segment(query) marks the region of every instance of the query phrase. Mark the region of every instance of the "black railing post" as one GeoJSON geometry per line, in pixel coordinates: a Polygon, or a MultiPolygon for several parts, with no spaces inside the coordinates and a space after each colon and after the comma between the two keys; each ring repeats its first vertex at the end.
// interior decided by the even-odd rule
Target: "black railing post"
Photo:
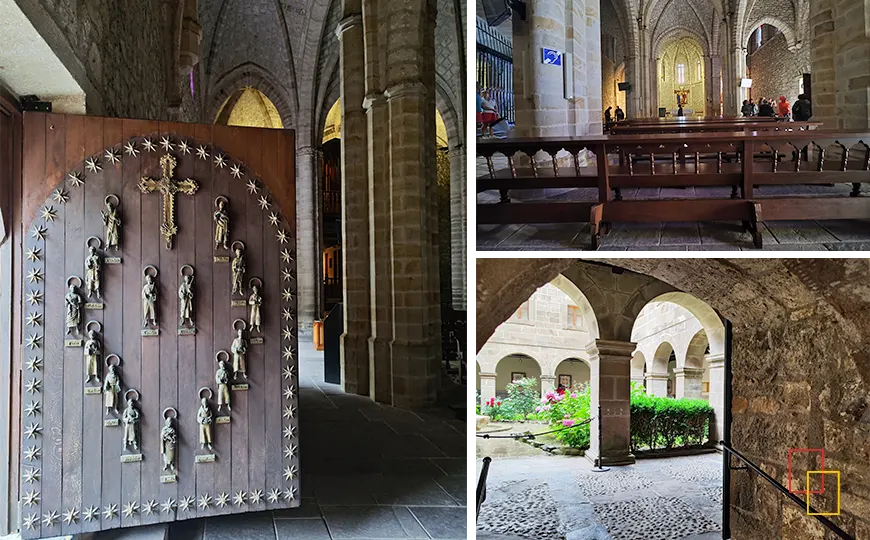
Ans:
{"type": "Polygon", "coordinates": [[[477,487],[476,496],[476,519],[479,517],[480,509],[486,498],[486,485],[489,467],[492,460],[490,457],[483,457],[483,464],[477,487]]]}
{"type": "Polygon", "coordinates": [[[593,472],[605,472],[609,470],[609,468],[603,467],[603,447],[602,445],[603,435],[601,415],[602,417],[600,404],[598,407],[598,416],[597,420],[598,428],[598,438],[599,454],[597,458],[597,468],[593,468],[593,472]]]}
{"type": "MultiPolygon", "coordinates": [[[[719,434],[720,440],[724,441],[723,448],[731,443],[730,433],[731,429],[732,383],[731,363],[732,349],[732,326],[729,320],[725,320],[725,351],[723,381],[723,433],[719,434]]],[[[722,510],[722,539],[731,539],[730,509],[731,489],[731,457],[727,449],[723,453],[723,487],[722,510]]]]}

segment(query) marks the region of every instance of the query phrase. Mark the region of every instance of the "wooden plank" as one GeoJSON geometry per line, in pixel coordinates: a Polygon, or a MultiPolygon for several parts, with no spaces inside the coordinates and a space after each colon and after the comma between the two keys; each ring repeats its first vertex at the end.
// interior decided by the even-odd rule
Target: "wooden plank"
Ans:
{"type": "Polygon", "coordinates": [[[486,204],[477,204],[477,224],[504,224],[527,223],[583,223],[588,222],[590,210],[597,202],[591,201],[587,202],[532,203],[486,204]]]}
{"type": "MultiPolygon", "coordinates": [[[[753,185],[793,185],[835,183],[870,183],[870,172],[853,170],[843,171],[834,171],[828,170],[820,172],[808,171],[795,172],[783,169],[782,164],[778,173],[768,172],[754,172],[753,177],[753,185]]],[[[786,161],[785,166],[793,167],[793,163],[786,161]]]]}
{"type": "Polygon", "coordinates": [[[781,198],[772,198],[756,199],[756,202],[761,203],[765,220],[814,220],[837,219],[870,219],[870,197],[783,197],[781,198]]]}
{"type": "Polygon", "coordinates": [[[715,172],[698,174],[690,173],[679,173],[675,175],[669,173],[652,175],[640,173],[632,176],[626,175],[611,175],[611,186],[615,188],[648,187],[680,187],[703,186],[723,186],[739,185],[741,177],[740,173],[730,173],[717,174],[715,172]]]}
{"type": "Polygon", "coordinates": [[[609,222],[631,222],[635,223],[646,222],[681,221],[703,221],[748,220],[751,213],[751,205],[747,201],[726,199],[695,199],[693,200],[621,201],[611,201],[604,204],[604,215],[603,220],[609,222]]]}
{"type": "MultiPolygon", "coordinates": [[[[141,195],[136,181],[141,175],[142,150],[137,121],[122,120],[122,139],[126,142],[132,142],[140,152],[137,156],[130,156],[125,151],[122,163],[122,178],[115,179],[113,174],[110,184],[112,192],[118,193],[123,202],[123,224],[120,251],[109,250],[106,255],[122,257],[122,265],[104,265],[104,276],[117,282],[111,289],[107,288],[109,314],[121,313],[122,336],[121,353],[122,364],[119,370],[122,384],[122,392],[129,388],[142,389],[143,374],[142,341],[138,336],[141,331],[141,289],[142,285],[141,236],[141,195]]],[[[141,477],[143,469],[143,463],[124,463],[122,467],[121,482],[124,503],[136,500],[140,505],[140,512],[128,517],[121,513],[122,526],[133,526],[143,524],[141,505],[148,500],[143,497],[141,477]]],[[[120,446],[123,426],[105,428],[105,436],[120,446]]],[[[123,412],[125,405],[122,394],[119,405],[119,413],[123,412]]],[[[107,130],[106,144],[112,141],[107,130]]],[[[141,432],[153,437],[153,431],[141,432]]],[[[116,419],[121,414],[112,414],[116,419]]]]}

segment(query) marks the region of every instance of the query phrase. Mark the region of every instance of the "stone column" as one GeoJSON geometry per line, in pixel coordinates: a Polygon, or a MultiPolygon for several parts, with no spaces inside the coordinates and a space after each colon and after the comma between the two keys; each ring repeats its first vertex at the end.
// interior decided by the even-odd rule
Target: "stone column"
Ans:
{"type": "Polygon", "coordinates": [[[675,370],[675,397],[678,399],[683,398],[700,399],[702,395],[702,384],[703,368],[684,368],[675,370]]]}
{"type": "Polygon", "coordinates": [[[625,465],[634,463],[635,459],[630,450],[630,411],[629,407],[630,393],[630,362],[632,354],[636,347],[636,343],[598,339],[587,350],[590,361],[591,400],[590,413],[592,417],[598,417],[600,405],[601,414],[602,440],[599,447],[598,419],[592,420],[590,434],[590,448],[586,453],[587,458],[597,465],[600,457],[602,465],[625,465]]]}
{"type": "Polygon", "coordinates": [[[547,392],[551,392],[555,391],[555,376],[549,375],[541,375],[540,379],[541,385],[541,396],[543,397],[547,392]]]}
{"type": "Polygon", "coordinates": [[[344,311],[344,332],[341,337],[341,350],[342,385],[344,392],[369,395],[368,337],[371,333],[371,317],[368,221],[368,187],[367,124],[366,115],[362,107],[365,94],[364,71],[359,67],[365,65],[361,8],[359,0],[344,0],[344,16],[336,31],[340,45],[340,81],[343,134],[341,148],[342,184],[342,276],[344,311]]]}
{"type": "Polygon", "coordinates": [[[625,59],[625,81],[632,86],[631,90],[626,92],[626,115],[628,119],[638,118],[641,117],[641,86],[638,75],[637,62],[637,58],[633,56],[627,56],[625,59]]]}
{"type": "Polygon", "coordinates": [[[488,400],[496,396],[496,373],[490,373],[480,372],[480,393],[481,403],[484,403],[488,400]]]}
{"type": "Polygon", "coordinates": [[[711,424],[710,429],[710,439],[716,442],[724,439],[725,399],[725,358],[724,353],[720,353],[714,354],[712,353],[705,356],[709,364],[709,392],[708,399],[710,404],[714,410],[714,420],[711,424]]]}
{"type": "Polygon", "coordinates": [[[451,211],[451,259],[452,307],[456,310],[466,310],[467,286],[467,193],[466,162],[466,149],[464,145],[458,144],[451,147],[449,155],[450,159],[451,181],[450,187],[451,193],[450,201],[451,211]]]}
{"type": "Polygon", "coordinates": [[[317,246],[319,223],[316,219],[317,209],[315,190],[317,183],[316,151],[313,147],[305,145],[297,148],[296,174],[297,172],[296,199],[297,216],[296,225],[296,241],[297,289],[298,293],[297,314],[300,332],[307,333],[311,329],[313,321],[321,316],[316,307],[318,297],[317,290],[319,283],[321,258],[317,246]]]}
{"type": "Polygon", "coordinates": [[[668,397],[667,384],[669,378],[667,373],[662,373],[648,372],[646,375],[646,383],[647,394],[659,397],[668,397]]]}
{"type": "Polygon", "coordinates": [[[709,62],[707,67],[709,75],[708,79],[710,82],[710,90],[708,93],[712,99],[710,115],[715,116],[720,115],[721,88],[722,74],[722,62],[720,56],[714,55],[709,58],[709,62]]]}

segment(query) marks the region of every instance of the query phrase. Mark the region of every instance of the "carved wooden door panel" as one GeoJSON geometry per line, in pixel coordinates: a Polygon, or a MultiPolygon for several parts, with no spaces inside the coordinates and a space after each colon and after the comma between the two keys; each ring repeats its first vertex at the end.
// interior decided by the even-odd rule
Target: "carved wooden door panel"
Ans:
{"type": "Polygon", "coordinates": [[[294,134],[290,131],[29,113],[24,117],[22,308],[23,370],[21,496],[21,530],[24,538],[48,537],[208,516],[297,506],[299,498],[297,384],[294,134]]]}

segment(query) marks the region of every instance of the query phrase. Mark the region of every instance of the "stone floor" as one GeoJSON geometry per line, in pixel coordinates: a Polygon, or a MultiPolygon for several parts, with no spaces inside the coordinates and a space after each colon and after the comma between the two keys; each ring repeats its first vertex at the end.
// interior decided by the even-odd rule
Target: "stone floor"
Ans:
{"type": "MultiPolygon", "coordinates": [[[[636,465],[612,468],[606,472],[593,472],[591,463],[586,458],[544,455],[517,457],[497,457],[502,453],[513,456],[515,452],[500,443],[488,447],[496,452],[489,470],[487,498],[477,522],[478,539],[520,540],[524,539],[571,540],[712,540],[721,538],[722,467],[721,456],[717,454],[686,457],[639,460],[636,465]]],[[[478,476],[482,462],[478,459],[478,476]]]]}

